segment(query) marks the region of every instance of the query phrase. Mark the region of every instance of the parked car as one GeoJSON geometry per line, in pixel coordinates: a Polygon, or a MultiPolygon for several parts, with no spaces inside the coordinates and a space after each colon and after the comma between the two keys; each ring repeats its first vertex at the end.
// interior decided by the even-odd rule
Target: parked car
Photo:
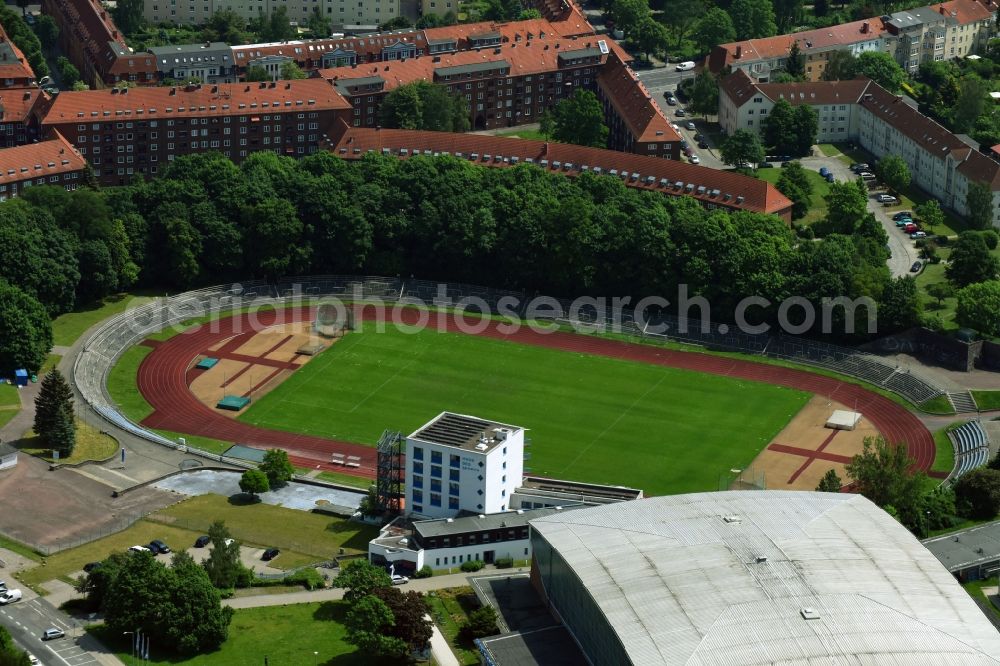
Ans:
{"type": "Polygon", "coordinates": [[[153,552],[159,554],[169,554],[171,550],[163,541],[159,540],[152,540],[149,545],[149,549],[153,552]]]}
{"type": "Polygon", "coordinates": [[[150,549],[145,546],[135,545],[128,548],[128,551],[132,553],[147,553],[151,552],[150,549]]]}
{"type": "Polygon", "coordinates": [[[700,162],[700,158],[696,155],[691,155],[689,159],[690,163],[693,164],[699,164],[700,162]]]}
{"type": "Polygon", "coordinates": [[[867,171],[870,169],[870,165],[866,163],[853,163],[850,167],[851,171],[856,173],[860,173],[863,171],[867,171]]]}
{"type": "Polygon", "coordinates": [[[699,148],[703,149],[707,149],[709,148],[709,144],[705,140],[701,140],[697,144],[699,148]]]}
{"type": "Polygon", "coordinates": [[[65,632],[61,629],[54,627],[45,630],[40,638],[44,641],[52,640],[61,638],[65,637],[65,632]]]}
{"type": "Polygon", "coordinates": [[[50,76],[44,76],[37,82],[41,86],[45,86],[53,82],[50,76]]]}
{"type": "Polygon", "coordinates": [[[0,594],[0,605],[5,605],[19,601],[22,599],[22,593],[20,589],[11,589],[0,594]]]}
{"type": "Polygon", "coordinates": [[[268,561],[272,560],[280,554],[280,550],[277,548],[267,548],[263,553],[261,557],[262,561],[268,561]]]}
{"type": "Polygon", "coordinates": [[[689,130],[695,130],[696,128],[696,124],[692,121],[688,121],[686,124],[686,128],[689,130]]]}
{"type": "Polygon", "coordinates": [[[695,69],[695,62],[691,61],[684,61],[676,65],[675,71],[689,71],[695,69]]]}
{"type": "Polygon", "coordinates": [[[409,578],[407,577],[396,574],[391,575],[391,583],[394,585],[400,585],[405,584],[409,582],[409,578]]]}
{"type": "Polygon", "coordinates": [[[205,547],[210,541],[210,537],[206,535],[202,535],[197,538],[194,544],[194,546],[198,548],[205,547]]]}
{"type": "Polygon", "coordinates": [[[882,194],[877,194],[876,197],[876,201],[885,205],[889,205],[893,204],[898,203],[898,199],[892,195],[882,194]]]}
{"type": "Polygon", "coordinates": [[[701,141],[705,139],[705,136],[699,132],[694,135],[694,140],[697,141],[701,141]]]}
{"type": "Polygon", "coordinates": [[[909,224],[914,224],[914,221],[910,218],[902,218],[894,223],[897,227],[902,228],[909,224]]]}
{"type": "Polygon", "coordinates": [[[872,182],[877,181],[877,177],[873,173],[864,171],[858,173],[858,176],[864,180],[872,182]]]}
{"type": "Polygon", "coordinates": [[[6,582],[1,580],[0,581],[0,593],[1,593],[7,589],[6,582]]]}
{"type": "Polygon", "coordinates": [[[83,566],[83,570],[85,573],[89,573],[99,567],[102,564],[99,562],[91,562],[87,563],[83,566]]]}
{"type": "Polygon", "coordinates": [[[828,168],[824,166],[819,168],[819,173],[820,175],[825,178],[830,172],[828,168]]]}
{"type": "Polygon", "coordinates": [[[675,116],[680,117],[685,117],[686,114],[684,109],[682,108],[677,108],[675,112],[675,116]]]}
{"type": "Polygon", "coordinates": [[[912,218],[912,213],[909,211],[901,211],[894,214],[892,218],[895,221],[897,221],[908,218],[912,218]]]}
{"type": "Polygon", "coordinates": [[[919,227],[914,223],[910,223],[905,225],[903,229],[904,233],[909,234],[915,233],[915,232],[919,231],[919,227]]]}
{"type": "Polygon", "coordinates": [[[689,146],[685,146],[683,149],[683,154],[684,152],[685,156],[690,157],[693,153],[693,149],[689,146]]]}
{"type": "Polygon", "coordinates": [[[922,265],[923,265],[921,261],[916,261],[911,267],[910,271],[916,273],[920,272],[921,268],[922,270],[922,265]]]}
{"type": "Polygon", "coordinates": [[[923,231],[916,231],[910,234],[910,238],[915,240],[918,239],[926,238],[927,237],[927,233],[923,231]]]}
{"type": "Polygon", "coordinates": [[[674,106],[678,104],[677,99],[668,93],[668,95],[666,98],[666,103],[670,106],[674,106]]]}
{"type": "Polygon", "coordinates": [[[33,666],[40,664],[39,660],[35,656],[30,653],[27,653],[27,656],[29,663],[33,666]]]}
{"type": "Polygon", "coordinates": [[[832,183],[835,179],[833,174],[831,173],[827,173],[829,174],[826,174],[825,178],[828,183],[832,183]]]}

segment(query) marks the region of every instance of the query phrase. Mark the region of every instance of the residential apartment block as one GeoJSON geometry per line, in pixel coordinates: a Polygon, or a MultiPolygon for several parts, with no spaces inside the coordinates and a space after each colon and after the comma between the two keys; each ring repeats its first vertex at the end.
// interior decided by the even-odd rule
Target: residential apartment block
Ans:
{"type": "Polygon", "coordinates": [[[143,15],[148,22],[155,24],[167,22],[188,25],[203,25],[214,13],[225,10],[232,11],[248,20],[255,18],[262,14],[269,15],[284,6],[292,25],[305,25],[314,12],[318,12],[336,28],[341,28],[346,25],[377,25],[382,24],[400,15],[401,7],[400,0],[270,0],[144,0],[143,15]]]}
{"type": "Polygon", "coordinates": [[[888,155],[899,155],[907,162],[914,183],[934,197],[943,205],[962,215],[967,215],[966,197],[971,183],[983,183],[991,189],[995,206],[994,223],[1000,227],[1000,164],[982,153],[974,142],[953,134],[933,120],[921,114],[913,100],[892,94],[868,79],[849,81],[772,84],[755,84],[744,71],[736,71],[721,82],[720,89],[719,118],[724,130],[730,134],[739,128],[760,132],[764,120],[777,101],[784,99],[793,105],[807,104],[816,108],[820,126],[818,141],[852,141],[879,158],[888,155]]]}
{"type": "Polygon", "coordinates": [[[730,171],[722,171],[677,161],[630,153],[558,143],[490,136],[423,131],[357,128],[344,123],[334,130],[327,148],[344,159],[359,159],[370,152],[406,159],[415,156],[450,155],[483,166],[506,168],[529,163],[568,177],[578,177],[586,174],[611,176],[620,179],[629,187],[653,191],[669,196],[690,196],[706,208],[775,214],[787,223],[791,220],[791,202],[770,183],[730,171]]]}
{"type": "Polygon", "coordinates": [[[23,145],[38,140],[41,120],[53,100],[47,93],[36,87],[18,89],[0,90],[0,147],[10,147],[23,145]]]}
{"type": "Polygon", "coordinates": [[[137,175],[155,175],[160,167],[176,157],[198,152],[218,151],[238,163],[252,152],[267,150],[290,156],[302,156],[316,151],[320,142],[337,119],[350,120],[350,105],[325,80],[313,79],[294,81],[101,90],[61,93],[42,121],[42,130],[56,129],[72,143],[94,168],[101,183],[108,185],[126,184],[137,175]]]}
{"type": "Polygon", "coordinates": [[[35,75],[22,52],[7,35],[1,24],[0,26],[0,89],[15,88],[24,88],[32,85],[35,80],[35,75]]]}
{"type": "Polygon", "coordinates": [[[149,48],[149,52],[155,59],[158,77],[183,83],[190,79],[196,79],[203,83],[231,83],[239,81],[233,55],[233,49],[223,42],[208,42],[203,44],[175,45],[149,48]]]}
{"type": "Polygon", "coordinates": [[[680,159],[681,139],[661,110],[653,96],[616,52],[612,52],[598,74],[596,92],[604,107],[605,117],[609,127],[608,147],[615,150],[672,159],[680,159]]]}
{"type": "Polygon", "coordinates": [[[720,73],[727,67],[744,71],[758,81],[767,83],[776,71],[785,69],[790,50],[796,42],[805,60],[805,77],[811,81],[820,81],[833,52],[846,51],[856,56],[867,51],[889,52],[908,72],[915,72],[921,62],[962,57],[986,46],[996,11],[974,0],[952,0],[947,2],[889,15],[824,28],[760,39],[747,40],[717,46],[710,55],[707,63],[711,72],[720,73]]]}
{"type": "Polygon", "coordinates": [[[86,169],[86,162],[82,155],[62,136],[56,131],[46,140],[31,144],[0,150],[0,202],[15,197],[29,187],[42,185],[61,186],[68,190],[73,190],[77,188],[86,169]]]}

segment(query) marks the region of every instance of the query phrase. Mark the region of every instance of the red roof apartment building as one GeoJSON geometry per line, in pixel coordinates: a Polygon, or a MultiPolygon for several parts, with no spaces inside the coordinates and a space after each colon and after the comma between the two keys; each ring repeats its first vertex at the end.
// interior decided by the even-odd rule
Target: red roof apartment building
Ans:
{"type": "Polygon", "coordinates": [[[40,123],[52,100],[47,93],[36,87],[17,89],[0,89],[0,147],[12,147],[32,142],[39,137],[40,123]]]}
{"type": "Polygon", "coordinates": [[[681,138],[667,119],[651,94],[634,73],[622,60],[616,52],[612,52],[597,77],[597,95],[604,105],[605,117],[609,127],[609,147],[615,150],[671,159],[680,159],[681,138]]]}
{"type": "Polygon", "coordinates": [[[68,190],[76,189],[86,168],[86,162],[77,150],[58,132],[54,132],[49,139],[37,143],[0,150],[0,202],[15,197],[27,187],[41,185],[62,186],[68,190]]]}
{"type": "Polygon", "coordinates": [[[501,168],[530,163],[571,177],[587,173],[621,178],[628,186],[656,191],[671,196],[691,196],[709,209],[742,210],[776,215],[790,223],[791,202],[772,185],[764,181],[729,171],[721,171],[680,162],[610,150],[557,143],[480,135],[352,127],[344,123],[335,129],[328,147],[335,154],[346,159],[358,159],[371,152],[398,157],[451,155],[481,165],[501,168]]]}
{"type": "Polygon", "coordinates": [[[92,165],[101,183],[108,185],[126,184],[137,175],[156,175],[159,166],[181,156],[198,152],[218,151],[238,163],[250,153],[265,150],[296,157],[315,152],[321,140],[339,118],[350,120],[350,104],[327,82],[320,79],[292,81],[100,90],[62,93],[54,102],[42,123],[43,132],[53,128],[67,138],[92,165]]]}
{"type": "Polygon", "coordinates": [[[1,24],[0,27],[0,88],[22,88],[30,86],[34,83],[35,75],[22,52],[7,35],[1,24]]]}

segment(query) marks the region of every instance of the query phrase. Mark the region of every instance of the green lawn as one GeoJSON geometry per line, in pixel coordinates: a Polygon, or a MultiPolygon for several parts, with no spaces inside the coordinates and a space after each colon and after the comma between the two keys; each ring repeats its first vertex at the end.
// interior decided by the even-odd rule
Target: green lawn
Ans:
{"type": "MultiPolygon", "coordinates": [[[[67,458],[61,458],[58,462],[65,464],[75,464],[86,461],[105,461],[118,451],[119,446],[117,441],[109,435],[101,433],[98,429],[81,420],[76,419],[76,442],[72,454],[67,458]]],[[[48,448],[41,448],[37,440],[37,435],[31,430],[17,445],[20,450],[28,454],[37,456],[50,463],[56,462],[52,457],[52,450],[48,448]]]]}
{"type": "Polygon", "coordinates": [[[411,335],[392,329],[384,333],[353,333],[342,339],[244,412],[240,420],[261,426],[374,445],[386,427],[411,432],[445,409],[529,427],[533,455],[528,465],[533,473],[583,481],[637,486],[654,495],[717,489],[720,474],[746,466],[808,400],[808,394],[781,387],[603,357],[565,352],[476,336],[425,331],[411,335]]]}
{"type": "Polygon", "coordinates": [[[996,390],[973,390],[972,394],[980,410],[985,411],[1000,409],[1000,391],[996,390]]]}
{"type": "Polygon", "coordinates": [[[373,484],[373,480],[355,476],[333,472],[322,472],[315,478],[318,480],[323,480],[339,484],[346,485],[366,490],[373,484]]]}
{"type": "Polygon", "coordinates": [[[52,321],[54,345],[70,346],[87,330],[92,326],[125,310],[130,307],[136,307],[150,301],[150,298],[132,293],[124,293],[106,297],[102,301],[85,305],[71,312],[59,316],[52,321]]]}
{"type": "MultiPolygon", "coordinates": [[[[813,192],[810,198],[809,212],[797,223],[804,224],[809,224],[825,218],[827,210],[827,204],[824,198],[829,192],[829,184],[818,172],[808,169],[804,169],[813,188],[813,192]]],[[[776,184],[781,175],[782,168],[764,168],[757,171],[757,177],[771,183],[776,184]]]]}
{"type": "Polygon", "coordinates": [[[147,355],[152,352],[153,348],[137,345],[128,349],[119,357],[108,376],[107,387],[109,393],[123,414],[134,421],[139,422],[151,414],[153,409],[137,389],[136,383],[138,368],[147,355]]]}
{"type": "Polygon", "coordinates": [[[932,434],[933,435],[936,448],[936,452],[931,471],[949,473],[953,470],[955,462],[954,453],[954,447],[947,434],[948,429],[947,427],[932,434]]]}
{"type": "Polygon", "coordinates": [[[19,390],[15,385],[5,383],[0,385],[0,408],[9,407],[19,408],[20,402],[19,390]]]}
{"type": "Polygon", "coordinates": [[[948,415],[955,413],[955,409],[951,404],[946,395],[942,394],[925,401],[919,405],[920,409],[928,413],[948,415]]]}
{"type": "Polygon", "coordinates": [[[512,130],[501,132],[496,135],[502,137],[517,138],[540,141],[552,141],[552,139],[548,138],[538,130],[526,129],[512,129],[512,130]]]}
{"type": "Polygon", "coordinates": [[[0,428],[4,427],[8,423],[15,417],[19,410],[15,408],[0,408],[0,428]]]}
{"type": "Polygon", "coordinates": [[[432,618],[452,648],[462,666],[475,666],[480,664],[479,652],[471,642],[461,641],[458,636],[461,625],[468,621],[468,613],[480,606],[477,598],[471,587],[466,587],[440,589],[432,592],[425,596],[432,618]]]}
{"type": "MultiPolygon", "coordinates": [[[[151,647],[150,659],[142,663],[158,666],[244,666],[268,663],[274,666],[290,665],[301,666],[362,666],[379,663],[364,655],[358,654],[355,647],[345,641],[346,631],[343,623],[348,607],[346,602],[335,601],[237,610],[230,625],[228,640],[215,652],[186,659],[174,656],[166,657],[157,651],[156,644],[151,647]]],[[[87,629],[117,654],[124,664],[131,664],[130,644],[122,637],[109,635],[102,624],[87,629]]]]}
{"type": "Polygon", "coordinates": [[[817,145],[824,156],[829,157],[839,156],[841,152],[840,148],[833,144],[826,143],[817,145]]]}

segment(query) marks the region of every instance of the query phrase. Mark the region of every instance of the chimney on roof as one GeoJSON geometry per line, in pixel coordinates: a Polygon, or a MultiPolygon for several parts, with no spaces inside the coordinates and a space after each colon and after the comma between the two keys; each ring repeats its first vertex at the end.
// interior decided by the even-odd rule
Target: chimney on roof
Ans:
{"type": "Polygon", "coordinates": [[[861,33],[868,33],[869,31],[869,24],[866,20],[862,25],[861,29],[861,33]]]}
{"type": "Polygon", "coordinates": [[[118,31],[116,30],[112,30],[112,37],[113,39],[117,39],[118,37],[118,31]]]}
{"type": "Polygon", "coordinates": [[[736,45],[735,59],[740,59],[742,55],[742,46],[740,45],[736,45]]]}

